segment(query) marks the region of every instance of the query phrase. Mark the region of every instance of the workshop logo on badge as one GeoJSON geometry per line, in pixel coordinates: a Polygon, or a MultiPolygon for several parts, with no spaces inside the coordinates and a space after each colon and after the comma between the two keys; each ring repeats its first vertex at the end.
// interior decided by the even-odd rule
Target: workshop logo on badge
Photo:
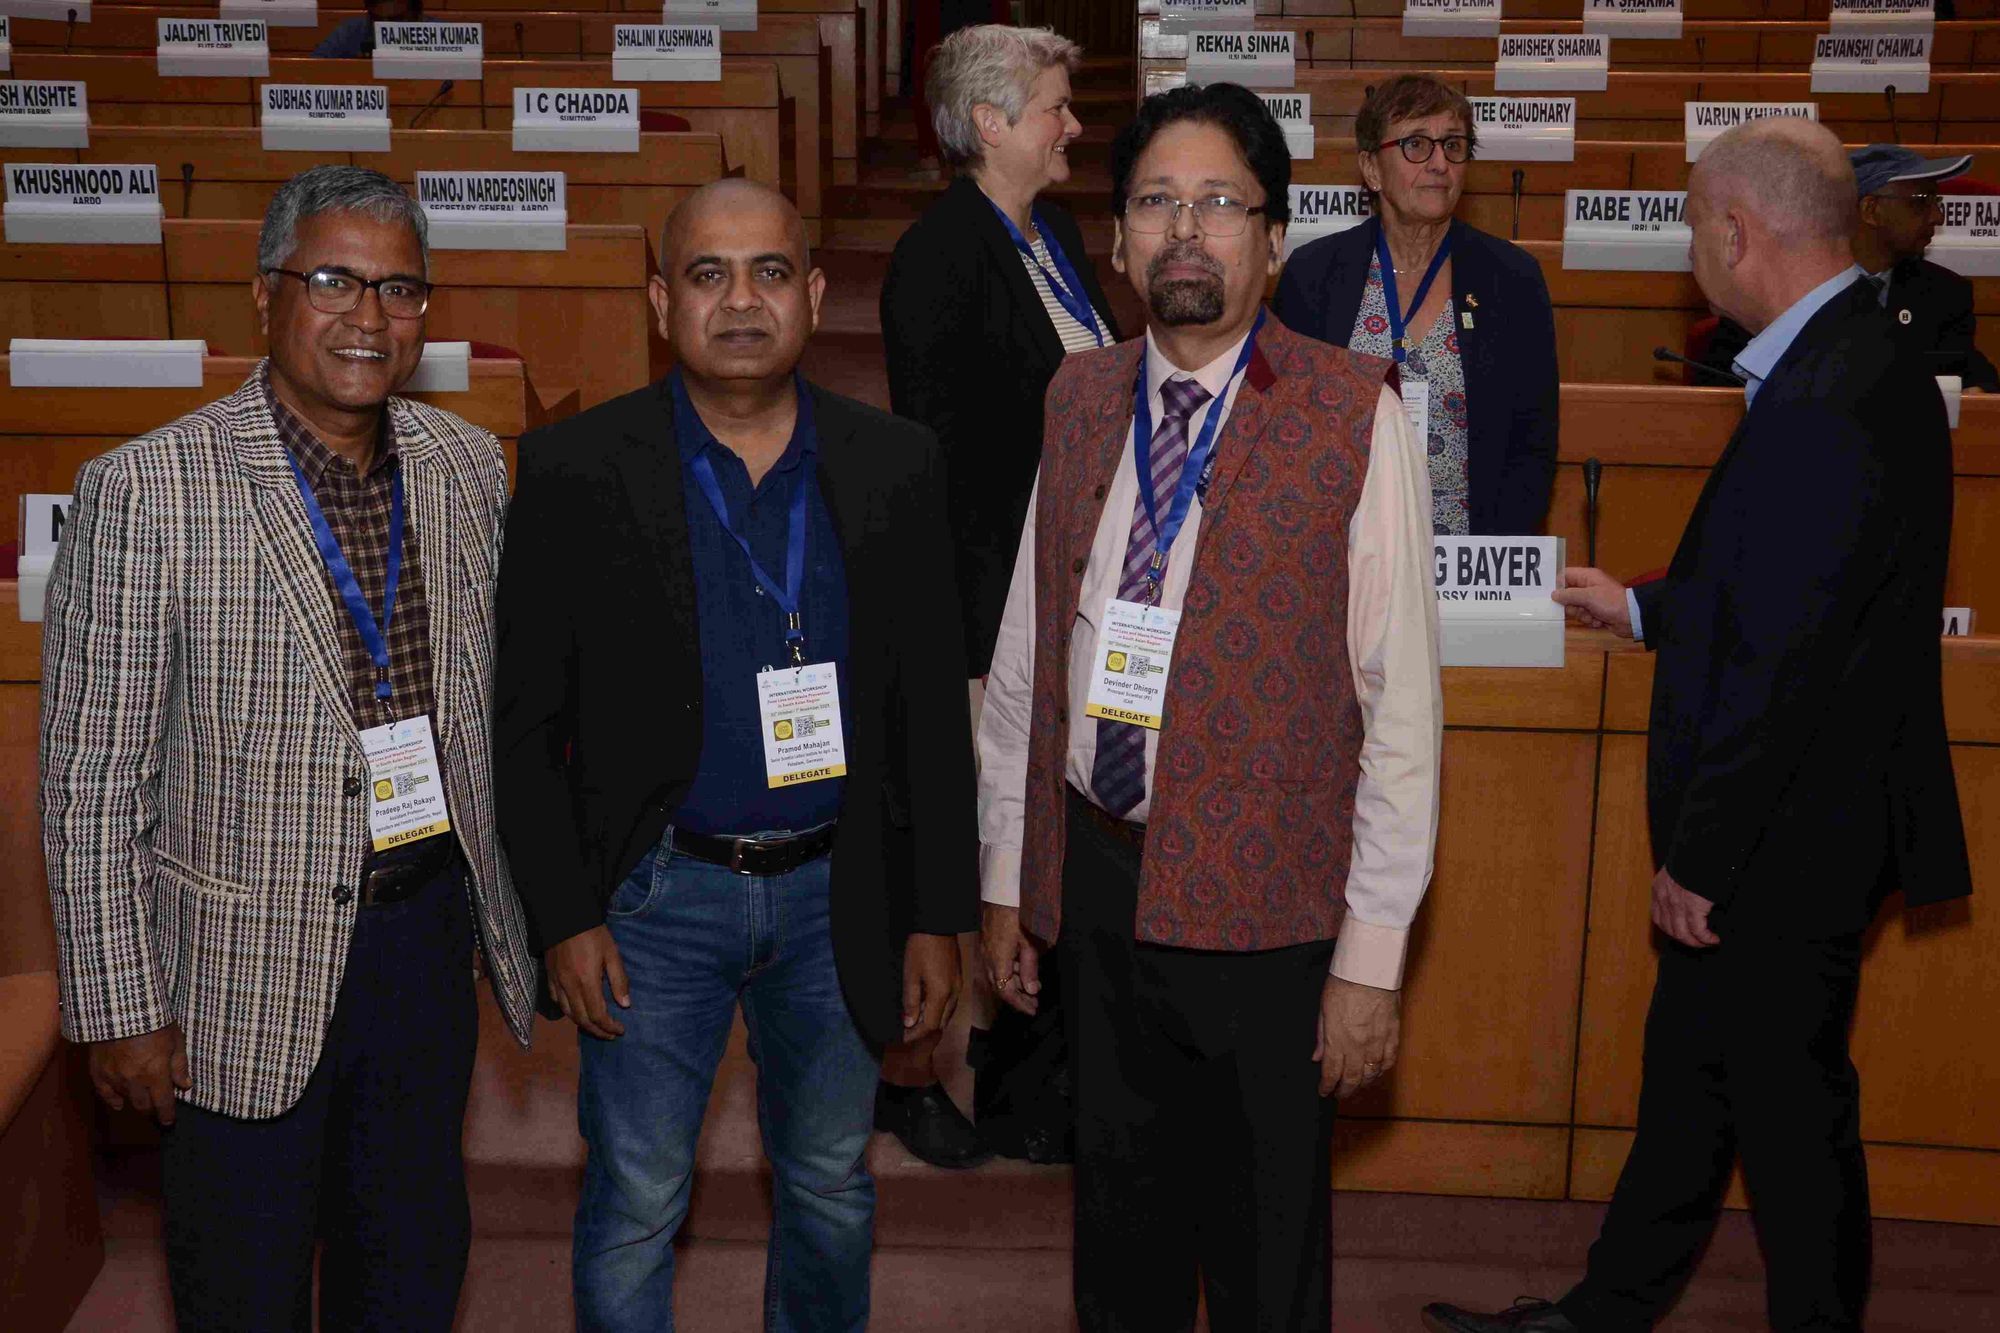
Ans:
{"type": "Polygon", "coordinates": [[[393,779],[385,777],[377,780],[374,784],[374,795],[377,802],[389,801],[395,797],[395,788],[393,779]]]}
{"type": "Polygon", "coordinates": [[[1127,669],[1128,660],[1125,652],[1113,650],[1107,653],[1106,662],[1106,670],[1117,673],[1124,673],[1127,669]]]}
{"type": "Polygon", "coordinates": [[[779,741],[787,741],[794,738],[794,723],[788,719],[781,719],[774,723],[773,730],[775,739],[779,741]]]}

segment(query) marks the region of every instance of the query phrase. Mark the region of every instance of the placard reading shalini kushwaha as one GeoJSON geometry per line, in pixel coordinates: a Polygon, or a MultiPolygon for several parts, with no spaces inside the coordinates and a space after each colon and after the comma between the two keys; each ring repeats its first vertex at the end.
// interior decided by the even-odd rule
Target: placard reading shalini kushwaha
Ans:
{"type": "Polygon", "coordinates": [[[1685,161],[1694,163],[1708,144],[1725,131],[1753,120],[1772,117],[1795,116],[1817,121],[1819,117],[1818,105],[1812,102],[1686,102],[1684,111],[1685,161]]]}
{"type": "Polygon", "coordinates": [[[614,27],[613,78],[638,82],[718,82],[721,78],[721,30],[713,25],[618,25],[614,27]]]}
{"type": "Polygon", "coordinates": [[[162,215],[156,166],[147,164],[6,163],[5,170],[4,236],[8,244],[161,244],[162,215]]]}
{"type": "Polygon", "coordinates": [[[81,81],[28,81],[0,80],[0,147],[87,147],[89,122],[86,86],[81,81]]]}
{"type": "Polygon", "coordinates": [[[161,76],[234,76],[269,77],[268,25],[258,20],[235,20],[160,18],[158,24],[157,68],[161,76]]]}
{"type": "Polygon", "coordinates": [[[1929,89],[1932,34],[1928,32],[1911,31],[1888,33],[1853,33],[1837,32],[1816,36],[1810,90],[1816,93],[1874,93],[1893,87],[1899,93],[1923,94],[1929,89]]]}
{"type": "Polygon", "coordinates": [[[756,31],[758,26],[758,0],[663,0],[662,24],[711,24],[723,31],[756,31]]]}
{"type": "Polygon", "coordinates": [[[387,88],[381,85],[319,85],[265,84],[261,86],[261,143],[266,151],[389,151],[390,129],[387,88]]]}
{"type": "Polygon", "coordinates": [[[1495,161],[1573,161],[1576,135],[1576,98],[1470,97],[1477,134],[1479,159],[1495,161]]]}
{"type": "Polygon", "coordinates": [[[1193,83],[1233,82],[1249,88],[1289,89],[1295,82],[1294,33],[1289,31],[1197,29],[1188,35],[1187,79],[1193,83]]]}
{"type": "Polygon", "coordinates": [[[1609,38],[1602,34],[1503,34],[1499,39],[1494,86],[1497,91],[1604,91],[1608,85],[1609,38]]]}
{"type": "Polygon", "coordinates": [[[1966,277],[2000,277],[2000,196],[1946,194],[1942,200],[1943,218],[1926,253],[1929,259],[1966,277]]]}
{"type": "Polygon", "coordinates": [[[565,173],[477,171],[473,172],[417,172],[417,197],[428,218],[430,246],[435,249],[473,249],[558,251],[566,248],[566,204],[565,173]]]}
{"type": "Polygon", "coordinates": [[[1187,32],[1199,27],[1246,29],[1253,28],[1255,19],[1255,0],[1160,0],[1159,19],[1162,31],[1171,34],[1187,32]]]}
{"type": "Polygon", "coordinates": [[[1621,39],[1679,39],[1682,34],[1684,10],[1682,0],[1585,0],[1583,31],[1593,33],[1601,33],[1621,39]]]}
{"type": "Polygon", "coordinates": [[[639,93],[634,88],[515,88],[512,146],[515,151],[636,152],[640,150],[639,93]]]}
{"type": "Polygon", "coordinates": [[[456,22],[375,22],[374,29],[373,75],[382,79],[480,79],[483,66],[483,24],[456,22]]]}
{"type": "Polygon", "coordinates": [[[1690,230],[1685,220],[1685,191],[1567,190],[1565,197],[1563,268],[1577,270],[1689,272],[1690,230]]]}
{"type": "Polygon", "coordinates": [[[1286,232],[1285,255],[1287,259],[1302,245],[1321,237],[1344,231],[1364,221],[1373,214],[1372,194],[1360,185],[1306,185],[1292,184],[1288,191],[1291,219],[1286,232]]]}
{"type": "Polygon", "coordinates": [[[1501,0],[1405,0],[1402,35],[1417,37],[1496,37],[1500,34],[1501,0]]]}
{"type": "Polygon", "coordinates": [[[1288,90],[1280,93],[1264,92],[1258,94],[1285,135],[1290,155],[1294,159],[1312,159],[1316,150],[1316,139],[1311,117],[1311,95],[1288,90]]]}

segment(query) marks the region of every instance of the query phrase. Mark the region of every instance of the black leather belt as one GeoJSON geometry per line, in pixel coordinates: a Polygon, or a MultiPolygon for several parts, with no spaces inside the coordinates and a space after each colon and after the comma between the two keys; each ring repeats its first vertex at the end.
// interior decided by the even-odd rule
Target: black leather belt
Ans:
{"type": "Polygon", "coordinates": [[[1093,802],[1072,784],[1067,787],[1070,805],[1073,810],[1080,807],[1095,824],[1117,840],[1124,842],[1143,852],[1147,828],[1145,823],[1128,820],[1112,815],[1093,802]]]}
{"type": "Polygon", "coordinates": [[[736,837],[699,834],[676,828],[672,831],[672,845],[675,851],[728,869],[735,873],[750,876],[774,876],[784,874],[828,853],[833,843],[837,825],[830,823],[820,828],[802,833],[759,838],[736,837]]]}
{"type": "Polygon", "coordinates": [[[406,900],[419,892],[452,868],[458,856],[458,841],[451,833],[443,833],[388,854],[374,854],[365,865],[361,877],[358,897],[362,906],[385,905],[406,900]]]}

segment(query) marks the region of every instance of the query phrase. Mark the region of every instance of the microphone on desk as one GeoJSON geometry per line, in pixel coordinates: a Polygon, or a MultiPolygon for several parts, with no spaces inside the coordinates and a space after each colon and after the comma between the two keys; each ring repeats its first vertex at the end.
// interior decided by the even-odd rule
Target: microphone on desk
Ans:
{"type": "Polygon", "coordinates": [[[438,90],[411,120],[410,128],[415,129],[439,106],[443,99],[449,95],[455,86],[455,80],[444,80],[438,90]]]}
{"type": "Polygon", "coordinates": [[[1520,218],[1525,176],[1524,170],[1516,167],[1512,173],[1512,207],[1513,211],[1511,239],[1518,241],[1520,237],[1520,218]]]}
{"type": "Polygon", "coordinates": [[[195,167],[192,162],[183,162],[180,169],[183,187],[183,203],[181,216],[184,220],[191,216],[191,194],[194,181],[195,167]]]}
{"type": "Polygon", "coordinates": [[[1728,379],[1740,385],[1747,384],[1747,379],[1728,370],[1704,364],[1673,352],[1663,346],[1656,346],[1651,353],[1655,360],[1665,362],[1677,362],[1693,368],[1699,372],[1713,375],[1728,379]]]}
{"type": "Polygon", "coordinates": [[[1602,463],[1597,457],[1590,457],[1582,463],[1586,502],[1587,565],[1595,567],[1597,562],[1598,502],[1602,471],[1602,463]]]}
{"type": "Polygon", "coordinates": [[[70,8],[67,12],[68,16],[65,35],[64,54],[70,54],[79,14],[77,8],[70,8]]]}
{"type": "Polygon", "coordinates": [[[1891,84],[1885,86],[1883,90],[1889,118],[1891,123],[1891,143],[1900,143],[1900,131],[1897,118],[1896,105],[1896,87],[1891,84]]]}

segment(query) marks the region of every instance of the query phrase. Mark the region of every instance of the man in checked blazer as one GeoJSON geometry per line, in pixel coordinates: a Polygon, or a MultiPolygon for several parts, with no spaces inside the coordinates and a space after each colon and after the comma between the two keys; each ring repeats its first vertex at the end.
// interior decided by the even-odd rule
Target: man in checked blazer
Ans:
{"type": "Polygon", "coordinates": [[[163,1125],[166,1241],[176,1314],[183,1330],[309,1330],[314,1239],[322,1236],[321,1329],[446,1330],[452,1321],[470,1238],[459,1134],[474,1056],[476,947],[510,1030],[526,1043],[538,978],[490,812],[491,607],[507,478],[495,438],[444,411],[392,396],[417,367],[429,292],[424,215],[398,185],[375,171],[324,166],[282,186],[263,224],[254,292],[271,355],[236,393],[86,464],[50,583],[44,635],[42,786],[44,844],[60,952],[63,1033],[88,1048],[91,1079],[108,1104],[148,1112],[163,1125]]]}

